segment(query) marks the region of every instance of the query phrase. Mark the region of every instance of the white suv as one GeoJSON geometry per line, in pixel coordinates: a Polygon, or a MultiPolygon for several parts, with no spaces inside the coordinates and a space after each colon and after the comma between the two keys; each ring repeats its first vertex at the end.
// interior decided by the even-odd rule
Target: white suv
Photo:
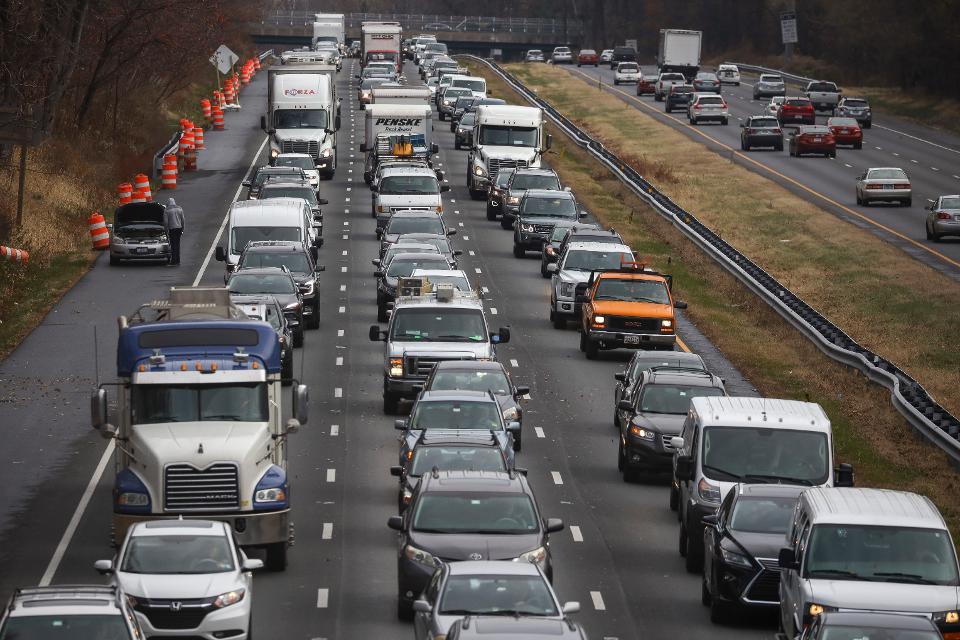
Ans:
{"type": "Polygon", "coordinates": [[[614,74],[614,84],[617,85],[627,83],[634,84],[638,84],[641,78],[641,74],[639,66],[634,62],[620,62],[617,67],[614,74]]]}
{"type": "Polygon", "coordinates": [[[0,638],[98,638],[141,640],[144,636],[124,597],[115,587],[99,585],[71,585],[21,588],[15,590],[0,620],[0,638]]]}
{"type": "Polygon", "coordinates": [[[252,571],[264,567],[261,560],[247,558],[236,544],[229,524],[217,521],[197,520],[156,520],[138,523],[130,527],[115,560],[99,560],[94,567],[103,574],[113,574],[113,583],[121,588],[146,636],[153,638],[160,636],[228,637],[232,640],[245,640],[249,637],[252,606],[252,571]]]}
{"type": "Polygon", "coordinates": [[[553,64],[559,64],[563,63],[568,64],[572,64],[573,60],[573,54],[569,47],[556,47],[553,51],[551,58],[553,64]]]}
{"type": "Polygon", "coordinates": [[[720,96],[712,93],[696,93],[688,106],[688,119],[691,124],[697,124],[702,121],[707,120],[713,120],[718,121],[723,125],[728,125],[729,111],[728,106],[724,99],[720,96]]]}
{"type": "Polygon", "coordinates": [[[721,84],[731,84],[739,86],[741,82],[741,78],[739,70],[736,65],[728,64],[722,64],[718,66],[717,75],[721,84]]]}

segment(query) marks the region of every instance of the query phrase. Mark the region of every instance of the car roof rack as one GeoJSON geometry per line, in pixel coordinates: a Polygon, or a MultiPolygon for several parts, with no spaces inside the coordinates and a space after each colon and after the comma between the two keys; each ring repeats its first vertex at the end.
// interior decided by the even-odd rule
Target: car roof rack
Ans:
{"type": "Polygon", "coordinates": [[[712,373],[699,368],[683,366],[660,365],[647,368],[651,373],[687,373],[701,376],[702,377],[715,377],[712,373]]]}

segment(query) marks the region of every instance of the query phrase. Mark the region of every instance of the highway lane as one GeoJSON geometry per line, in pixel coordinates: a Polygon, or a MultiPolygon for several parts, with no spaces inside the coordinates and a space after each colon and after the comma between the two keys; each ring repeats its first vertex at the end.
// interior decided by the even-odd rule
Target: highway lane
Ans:
{"type": "MultiPolygon", "coordinates": [[[[713,124],[688,125],[685,112],[663,113],[663,102],[655,102],[652,96],[637,97],[635,85],[613,86],[613,73],[608,66],[579,68],[565,67],[572,75],[596,86],[601,80],[606,91],[715,150],[734,157],[738,163],[776,181],[802,197],[886,239],[914,257],[956,279],[960,279],[960,239],[947,238],[939,242],[928,241],[925,236],[926,208],[938,195],[960,193],[960,137],[885,116],[875,116],[873,128],[864,130],[864,145],[861,151],[839,146],[836,159],[808,156],[793,159],[788,153],[769,150],[740,151],[740,123],[748,116],[764,112],[768,99],[753,100],[751,78],[747,75],[740,86],[723,85],[723,94],[729,105],[731,118],[727,127],[713,124]],[[913,186],[913,204],[908,208],[882,202],[868,207],[855,204],[855,180],[867,167],[898,166],[907,171],[913,186]]],[[[656,75],[655,67],[644,67],[644,75],[656,75]]],[[[817,123],[826,123],[827,114],[818,114],[817,123]]],[[[790,87],[788,93],[798,96],[800,88],[790,87]]]]}
{"type": "MultiPolygon", "coordinates": [[[[613,375],[627,359],[628,352],[610,352],[591,362],[578,351],[576,331],[555,331],[547,320],[548,281],[540,277],[535,259],[517,260],[512,256],[510,233],[485,219],[484,204],[470,200],[463,183],[466,152],[453,150],[453,138],[445,126],[437,126],[440,159],[452,189],[445,197],[446,218],[459,232],[455,242],[464,250],[462,266],[482,288],[490,325],[511,327],[513,340],[498,351],[517,381],[532,386],[525,419],[527,445],[518,460],[527,469],[545,516],[565,518],[568,528],[552,539],[558,593],[563,600],[579,600],[584,610],[577,616],[592,638],[671,637],[681,631],[691,638],[756,638],[773,636],[769,623],[741,628],[714,628],[699,601],[699,578],[686,574],[676,548],[677,522],[667,506],[667,488],[661,483],[626,485],[615,470],[616,430],[611,426],[613,375]]],[[[320,185],[327,200],[320,291],[325,298],[319,330],[307,332],[305,347],[296,354],[295,369],[311,390],[311,422],[291,439],[291,474],[297,538],[286,573],[259,572],[255,580],[254,630],[259,637],[325,638],[410,637],[413,627],[395,618],[396,572],[394,535],[385,524],[395,509],[396,481],[387,472],[397,449],[392,417],[381,414],[382,344],[367,341],[367,327],[375,322],[375,286],[370,261],[378,253],[368,191],[362,180],[362,114],[357,109],[350,60],[338,80],[343,99],[344,127],[339,140],[340,168],[335,179],[320,185]]],[[[91,562],[112,553],[107,544],[112,473],[108,468],[81,520],[54,582],[96,582],[91,562]]],[[[60,531],[98,456],[52,477],[70,498],[53,507],[42,493],[30,502],[27,517],[51,520],[45,529],[60,531]]],[[[732,393],[752,393],[752,389],[686,320],[679,324],[682,338],[704,354],[709,365],[727,378],[732,393]]],[[[242,172],[235,171],[221,201],[211,199],[211,217],[195,256],[206,252],[242,172]]],[[[44,547],[5,578],[9,585],[37,582],[51,545],[44,547]]],[[[102,451],[103,443],[88,431],[85,401],[71,416],[93,451],[102,451]]],[[[102,320],[111,327],[102,359],[108,372],[114,353],[113,311],[102,320]]],[[[38,531],[21,528],[6,548],[29,548],[38,531]]],[[[222,266],[214,262],[199,274],[202,285],[222,283],[222,266]]],[[[170,282],[188,285],[200,267],[197,260],[170,282]]],[[[73,390],[85,400],[89,385],[82,382],[73,390]]],[[[129,293],[125,305],[143,298],[146,291],[129,293]]],[[[237,167],[249,163],[249,152],[236,159],[237,167]]],[[[251,128],[252,143],[261,137],[251,128]]]]}

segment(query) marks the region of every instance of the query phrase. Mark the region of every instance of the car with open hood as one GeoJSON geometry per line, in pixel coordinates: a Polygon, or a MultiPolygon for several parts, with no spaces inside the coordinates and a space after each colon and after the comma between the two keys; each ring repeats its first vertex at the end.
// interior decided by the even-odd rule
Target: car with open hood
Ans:
{"type": "Polygon", "coordinates": [[[165,205],[155,202],[147,203],[130,203],[120,206],[115,212],[109,248],[109,259],[112,266],[124,261],[161,261],[166,262],[170,261],[171,251],[168,233],[164,223],[165,205]]]}

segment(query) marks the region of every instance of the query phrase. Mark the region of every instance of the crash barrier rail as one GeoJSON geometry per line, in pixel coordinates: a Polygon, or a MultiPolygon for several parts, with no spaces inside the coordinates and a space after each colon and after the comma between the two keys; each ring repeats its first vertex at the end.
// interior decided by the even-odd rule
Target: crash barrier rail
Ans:
{"type": "Polygon", "coordinates": [[[525,86],[497,63],[474,56],[460,56],[486,65],[529,102],[543,109],[549,118],[575,142],[612,171],[619,179],[725,269],[750,289],[828,356],[863,373],[868,379],[890,390],[892,404],[923,437],[944,451],[955,468],[960,466],[960,421],[937,403],[919,383],[890,361],[858,344],[839,328],[701,222],[693,215],[680,207],[630,166],[525,86]]]}
{"type": "Polygon", "coordinates": [[[161,176],[163,168],[163,160],[166,155],[176,153],[179,146],[180,139],[182,135],[182,129],[176,131],[168,142],[153,156],[152,171],[152,175],[155,179],[161,176]]]}
{"type": "Polygon", "coordinates": [[[736,65],[740,71],[746,71],[759,74],[764,73],[779,74],[785,79],[797,83],[805,85],[810,82],[818,81],[816,79],[792,74],[781,70],[768,68],[759,66],[736,62],[725,62],[722,64],[729,64],[736,65]]]}
{"type": "Polygon", "coordinates": [[[274,55],[274,49],[270,49],[258,55],[258,59],[262,62],[264,60],[268,57],[274,55]]]}
{"type": "MultiPolygon", "coordinates": [[[[441,35],[445,32],[494,32],[580,35],[583,31],[582,21],[562,18],[536,18],[480,16],[405,14],[383,13],[346,13],[344,17],[345,28],[359,29],[363,21],[391,21],[400,23],[404,31],[404,36],[417,35],[412,32],[434,33],[441,35]]],[[[264,16],[262,23],[267,24],[295,26],[307,26],[314,22],[316,12],[300,10],[293,11],[273,10],[264,16]]]]}

